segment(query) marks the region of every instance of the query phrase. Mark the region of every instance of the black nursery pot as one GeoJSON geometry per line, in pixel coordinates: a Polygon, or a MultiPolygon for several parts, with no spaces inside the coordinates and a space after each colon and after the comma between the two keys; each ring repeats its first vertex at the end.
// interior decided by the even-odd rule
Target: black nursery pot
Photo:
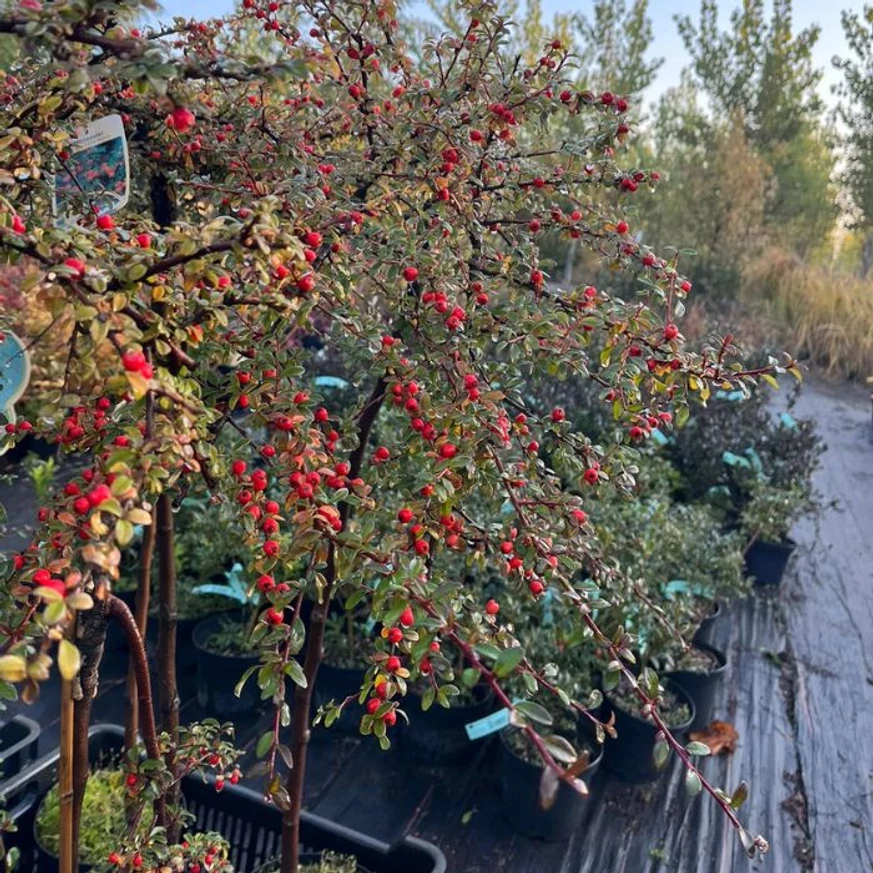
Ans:
{"type": "Polygon", "coordinates": [[[696,646],[699,643],[709,643],[717,620],[721,617],[723,610],[722,605],[720,601],[714,601],[712,605],[712,610],[701,622],[693,638],[693,642],[696,646]]]}
{"type": "Polygon", "coordinates": [[[485,687],[477,686],[474,690],[476,702],[466,705],[445,708],[435,702],[427,711],[421,711],[421,697],[413,692],[408,695],[409,725],[405,724],[399,734],[399,748],[404,754],[421,763],[428,764],[458,764],[470,761],[484,740],[471,741],[465,729],[466,725],[490,714],[496,707],[493,695],[485,687]]]}
{"type": "MultiPolygon", "coordinates": [[[[319,668],[316,678],[313,695],[313,717],[318,707],[326,704],[332,700],[338,704],[350,697],[358,698],[364,680],[365,670],[356,668],[343,668],[324,663],[319,668]]],[[[330,730],[346,735],[360,736],[360,720],[366,709],[355,700],[351,701],[344,707],[340,718],[331,725],[330,730]]]]}
{"type": "MultiPolygon", "coordinates": [[[[636,783],[654,780],[661,772],[654,767],[653,752],[657,730],[654,723],[627,712],[613,702],[606,692],[603,708],[605,717],[609,716],[610,711],[615,713],[614,726],[617,732],[617,738],[606,740],[603,764],[604,769],[619,776],[627,781],[636,783]]],[[[690,697],[676,682],[666,678],[662,685],[685,703],[691,711],[691,717],[683,724],[670,726],[671,732],[677,734],[685,733],[694,720],[694,707],[690,697]]]]}
{"type": "Polygon", "coordinates": [[[746,574],[753,577],[757,585],[766,586],[779,586],[783,577],[789,560],[796,547],[796,543],[790,539],[786,539],[779,543],[772,543],[759,540],[755,540],[746,552],[745,559],[745,566],[746,574]]]}
{"type": "Polygon", "coordinates": [[[5,472],[12,469],[24,461],[30,453],[42,460],[47,460],[56,455],[58,450],[57,445],[28,433],[0,457],[0,472],[5,472]]]}
{"type": "Polygon", "coordinates": [[[664,677],[678,684],[688,694],[694,706],[694,718],[688,729],[690,731],[699,730],[707,726],[712,718],[714,698],[726,672],[726,658],[723,652],[710,645],[695,639],[693,646],[697,649],[708,653],[715,659],[717,666],[709,672],[700,672],[688,670],[678,670],[665,672],[664,677]]]}
{"type": "MultiPolygon", "coordinates": [[[[500,737],[501,797],[503,815],[515,831],[525,837],[542,839],[551,842],[558,842],[568,840],[581,826],[589,800],[564,782],[560,782],[554,803],[547,811],[540,807],[539,797],[543,768],[519,757],[509,746],[506,739],[507,731],[502,731],[500,737]]],[[[604,752],[601,746],[591,763],[581,777],[589,787],[591,780],[599,768],[604,752]]]]}
{"type": "Polygon", "coordinates": [[[14,776],[36,758],[40,731],[39,725],[31,719],[21,715],[17,715],[0,725],[0,796],[3,792],[2,788],[4,782],[14,776]]]}
{"type": "Polygon", "coordinates": [[[223,717],[251,713],[259,708],[261,697],[256,675],[250,676],[238,698],[234,691],[244,671],[259,662],[257,655],[231,655],[212,652],[206,646],[206,640],[219,629],[223,615],[219,614],[202,619],[195,627],[191,638],[196,656],[198,704],[209,714],[223,717]]]}

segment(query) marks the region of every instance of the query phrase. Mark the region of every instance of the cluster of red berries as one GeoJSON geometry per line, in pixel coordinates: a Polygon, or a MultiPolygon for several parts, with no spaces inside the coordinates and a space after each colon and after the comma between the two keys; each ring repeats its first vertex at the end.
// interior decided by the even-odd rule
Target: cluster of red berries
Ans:
{"type": "Polygon", "coordinates": [[[672,416],[670,412],[664,411],[657,415],[641,416],[637,417],[637,423],[631,426],[629,430],[629,435],[632,441],[638,441],[649,437],[652,431],[662,425],[672,423],[672,416]]]}
{"type": "Polygon", "coordinates": [[[139,350],[132,350],[122,354],[122,363],[125,370],[132,373],[138,373],[147,380],[153,378],[153,367],[148,361],[143,351],[139,350]]]}
{"type": "Polygon", "coordinates": [[[28,420],[23,420],[14,423],[12,422],[7,423],[4,427],[5,433],[11,435],[19,433],[27,433],[33,431],[33,426],[28,420]]]}
{"type": "MultiPolygon", "coordinates": [[[[638,171],[630,175],[626,175],[617,180],[616,185],[622,192],[633,193],[637,191],[639,184],[645,181],[647,177],[646,172],[638,171]]],[[[660,180],[660,175],[656,172],[648,174],[649,183],[654,183],[660,180]]]]}

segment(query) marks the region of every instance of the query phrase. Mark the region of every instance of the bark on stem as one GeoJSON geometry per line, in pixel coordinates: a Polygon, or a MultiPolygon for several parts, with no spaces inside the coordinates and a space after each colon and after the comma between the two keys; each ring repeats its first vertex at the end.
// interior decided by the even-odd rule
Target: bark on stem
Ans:
{"type": "Polygon", "coordinates": [[[113,594],[108,600],[110,618],[119,622],[126,637],[134,666],[140,714],[141,732],[147,755],[151,759],[157,759],[161,756],[154,714],[154,708],[148,662],[143,639],[139,632],[136,621],[127,604],[113,594]]]}
{"type": "MultiPolygon", "coordinates": [[[[177,618],[176,573],[174,547],[174,524],[171,499],[169,493],[162,493],[158,499],[157,508],[157,538],[160,566],[159,599],[158,666],[158,681],[161,717],[161,727],[170,737],[165,757],[165,764],[174,778],[173,787],[168,793],[167,801],[172,806],[177,806],[179,793],[176,779],[175,747],[178,738],[179,716],[179,703],[176,672],[176,638],[177,618]]],[[[179,826],[175,823],[168,829],[168,838],[171,843],[177,842],[179,837],[179,826]]]]}
{"type": "MultiPolygon", "coordinates": [[[[156,520],[154,508],[151,510],[151,523],[145,527],[140,550],[140,563],[135,602],[136,606],[135,619],[141,639],[145,642],[147,631],[147,621],[150,602],[151,576],[154,550],[156,539],[156,520]]],[[[136,743],[139,731],[139,712],[136,679],[136,667],[134,657],[131,652],[128,666],[124,749],[127,753],[136,743]]],[[[146,397],[146,426],[145,435],[147,439],[151,438],[154,421],[154,396],[150,391],[146,397]]]]}
{"type": "MultiPolygon", "coordinates": [[[[307,681],[307,688],[296,687],[291,727],[293,766],[286,782],[286,788],[290,799],[289,808],[283,812],[281,863],[281,873],[298,873],[300,837],[300,814],[302,806],[307,750],[310,737],[309,716],[313,690],[322,657],[325,626],[336,578],[336,544],[331,542],[328,549],[328,557],[324,575],[327,583],[322,602],[314,605],[311,616],[304,659],[304,671],[307,681]]],[[[349,457],[349,479],[356,478],[360,472],[372,428],[384,401],[386,388],[386,378],[382,375],[375,385],[368,401],[361,411],[358,422],[358,444],[349,457]]],[[[351,506],[344,501],[339,508],[344,530],[351,515],[351,506]]]]}
{"type": "MultiPolygon", "coordinates": [[[[155,517],[153,512],[152,521],[144,530],[140,556],[140,569],[136,595],[136,604],[135,621],[137,630],[142,640],[146,639],[147,621],[150,599],[151,575],[156,533],[155,517]]],[[[139,706],[136,675],[136,662],[134,654],[131,650],[128,668],[124,751],[128,751],[135,745],[139,731],[139,706]]]]}
{"type": "Polygon", "coordinates": [[[81,662],[79,673],[73,681],[73,766],[72,770],[73,830],[73,855],[77,860],[81,814],[89,773],[88,735],[92,702],[99,688],[99,669],[103,656],[107,629],[108,613],[107,599],[98,595],[104,583],[98,583],[98,594],[91,609],[78,614],[75,628],[75,641],[80,654],[81,662]]]}

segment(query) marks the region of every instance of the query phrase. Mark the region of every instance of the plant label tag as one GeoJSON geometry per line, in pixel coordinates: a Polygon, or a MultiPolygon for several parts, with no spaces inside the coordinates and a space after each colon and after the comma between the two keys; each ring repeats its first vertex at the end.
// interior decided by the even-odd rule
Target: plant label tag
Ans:
{"type": "Polygon", "coordinates": [[[128,147],[121,115],[112,115],[94,121],[81,131],[67,149],[68,154],[54,178],[53,209],[56,225],[68,227],[87,215],[103,215],[116,213],[128,203],[130,190],[130,177],[128,147]]]}
{"type": "MultiPolygon", "coordinates": [[[[1,331],[0,336],[0,411],[9,423],[14,423],[16,419],[14,405],[23,394],[29,382],[31,369],[29,356],[26,348],[20,339],[14,334],[8,331],[1,331]]],[[[5,453],[6,449],[0,445],[0,455],[5,453]]]]}
{"type": "Polygon", "coordinates": [[[510,716],[511,712],[508,708],[504,708],[486,717],[465,725],[465,729],[470,740],[473,741],[504,729],[510,725],[510,716]]]}

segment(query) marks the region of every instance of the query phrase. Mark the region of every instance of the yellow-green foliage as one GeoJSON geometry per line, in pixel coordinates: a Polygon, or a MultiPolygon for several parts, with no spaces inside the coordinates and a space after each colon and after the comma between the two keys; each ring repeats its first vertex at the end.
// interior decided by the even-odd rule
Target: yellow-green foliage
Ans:
{"type": "Polygon", "coordinates": [[[866,378],[873,375],[873,278],[861,279],[856,276],[809,265],[784,250],[770,248],[747,266],[744,276],[744,297],[751,304],[760,308],[781,329],[785,345],[801,359],[806,359],[832,376],[866,378]]]}

